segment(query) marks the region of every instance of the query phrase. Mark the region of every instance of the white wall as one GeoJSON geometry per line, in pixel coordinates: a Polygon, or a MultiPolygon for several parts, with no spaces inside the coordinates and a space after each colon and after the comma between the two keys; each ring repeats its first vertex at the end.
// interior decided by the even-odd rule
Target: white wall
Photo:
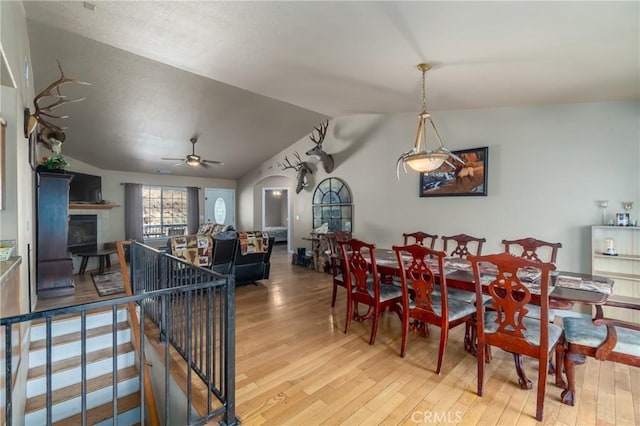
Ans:
{"type": "MultiPolygon", "coordinates": [[[[21,256],[23,260],[20,268],[21,290],[16,300],[20,307],[20,312],[29,312],[28,255],[30,246],[33,250],[35,246],[34,201],[34,176],[29,166],[28,153],[28,139],[24,138],[23,125],[23,108],[28,107],[33,111],[32,101],[35,95],[33,87],[33,71],[31,65],[29,45],[24,8],[21,2],[0,2],[0,48],[6,59],[7,73],[13,77],[14,82],[6,83],[12,80],[8,75],[1,76],[4,84],[15,84],[15,89],[3,86],[0,92],[0,112],[8,124],[6,136],[6,156],[5,160],[6,172],[6,209],[0,211],[0,239],[17,239],[17,246],[14,255],[21,256]],[[29,68],[29,79],[25,75],[25,61],[29,68]]],[[[35,270],[32,265],[31,276],[35,277],[35,270]]],[[[30,264],[35,265],[33,257],[30,264]]]]}
{"type": "MultiPolygon", "coordinates": [[[[331,176],[344,179],[352,190],[354,201],[354,232],[357,237],[387,248],[401,241],[401,233],[420,230],[441,235],[464,233],[488,238],[484,253],[500,252],[502,238],[512,239],[529,236],[563,244],[558,257],[559,269],[590,272],[590,248],[589,225],[601,223],[601,211],[595,200],[610,199],[609,213],[622,211],[621,201],[629,199],[636,203],[631,217],[639,218],[640,203],[640,103],[636,101],[579,104],[536,107],[434,112],[433,116],[446,146],[452,150],[488,146],[488,196],[420,198],[418,194],[418,176],[414,171],[396,178],[395,163],[401,153],[413,146],[418,114],[362,115],[339,117],[331,121],[323,147],[334,155],[336,166],[331,176]]],[[[258,220],[250,211],[259,211],[258,200],[253,196],[256,186],[261,186],[268,176],[281,173],[275,164],[294,151],[303,152],[312,144],[304,138],[264,163],[238,182],[238,194],[242,224],[258,220]]],[[[301,239],[311,231],[311,198],[316,185],[327,176],[319,164],[315,165],[312,184],[298,195],[292,192],[293,212],[292,230],[294,247],[307,245],[301,239]]]]}

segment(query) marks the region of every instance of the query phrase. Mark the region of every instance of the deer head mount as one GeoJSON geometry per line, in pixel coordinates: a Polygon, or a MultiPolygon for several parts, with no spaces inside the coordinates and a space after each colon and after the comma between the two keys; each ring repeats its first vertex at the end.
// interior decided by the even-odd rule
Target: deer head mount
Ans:
{"type": "Polygon", "coordinates": [[[296,194],[300,193],[304,187],[308,185],[307,179],[306,177],[307,173],[312,174],[312,172],[307,163],[301,160],[300,155],[296,152],[294,152],[294,156],[296,157],[295,164],[292,164],[289,159],[285,155],[285,159],[284,163],[277,164],[284,170],[289,169],[294,169],[297,173],[297,177],[296,194]]]}
{"type": "Polygon", "coordinates": [[[328,126],[328,120],[318,126],[314,126],[315,131],[309,137],[315,143],[315,147],[306,152],[306,155],[315,157],[320,159],[322,163],[324,169],[326,173],[331,173],[334,168],[334,160],[332,155],[325,152],[322,148],[322,144],[325,137],[328,126]],[[315,132],[316,130],[318,134],[316,138],[315,132]]]}
{"type": "Polygon", "coordinates": [[[48,118],[63,119],[69,118],[67,115],[56,115],[53,111],[63,105],[82,101],[87,98],[75,99],[69,99],[60,93],[60,87],[65,84],[70,83],[75,83],[85,85],[90,85],[91,83],[84,82],[66,77],[63,71],[59,61],[56,60],[61,77],[52,83],[34,98],[35,113],[28,118],[28,134],[30,135],[40,123],[41,129],[38,135],[38,141],[42,143],[51,150],[58,149],[60,145],[65,139],[65,128],[48,121],[48,118]],[[44,106],[40,104],[44,98],[56,98],[56,101],[44,106]]]}

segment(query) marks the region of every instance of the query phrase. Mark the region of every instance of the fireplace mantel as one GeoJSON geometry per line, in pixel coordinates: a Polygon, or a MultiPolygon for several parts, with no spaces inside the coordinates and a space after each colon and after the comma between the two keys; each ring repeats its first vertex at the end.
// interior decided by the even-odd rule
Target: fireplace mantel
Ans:
{"type": "Polygon", "coordinates": [[[111,209],[115,207],[120,207],[120,205],[118,204],[114,204],[110,203],[106,204],[75,204],[71,203],[70,205],[69,203],[69,209],[74,210],[82,209],[85,210],[100,210],[111,209]]]}

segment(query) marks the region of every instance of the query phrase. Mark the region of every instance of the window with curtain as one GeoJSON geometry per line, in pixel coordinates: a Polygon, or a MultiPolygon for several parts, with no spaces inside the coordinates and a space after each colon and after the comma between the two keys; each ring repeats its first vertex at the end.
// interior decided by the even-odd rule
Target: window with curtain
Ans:
{"type": "Polygon", "coordinates": [[[352,231],[352,225],[353,207],[351,193],[345,182],[338,178],[327,178],[318,184],[313,196],[313,204],[312,209],[314,230],[319,227],[324,223],[327,223],[329,232],[344,231],[352,231]]]}
{"type": "Polygon", "coordinates": [[[187,231],[188,215],[187,188],[166,187],[158,186],[142,186],[142,193],[143,223],[143,234],[145,240],[163,238],[179,235],[184,235],[187,231]]]}

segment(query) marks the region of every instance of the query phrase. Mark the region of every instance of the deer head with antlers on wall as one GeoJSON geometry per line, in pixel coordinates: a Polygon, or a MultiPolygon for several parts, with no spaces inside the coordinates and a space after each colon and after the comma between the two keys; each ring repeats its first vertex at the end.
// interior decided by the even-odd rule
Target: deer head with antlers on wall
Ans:
{"type": "Polygon", "coordinates": [[[318,126],[314,126],[314,132],[309,136],[311,140],[315,143],[315,147],[306,152],[306,155],[315,157],[320,159],[322,163],[324,169],[326,173],[331,173],[334,168],[334,160],[332,155],[325,152],[322,148],[322,144],[325,137],[328,126],[328,120],[318,126]],[[319,132],[316,138],[315,131],[319,132]]]}
{"type": "Polygon", "coordinates": [[[302,189],[308,185],[307,179],[306,177],[307,173],[312,174],[312,172],[307,163],[301,160],[300,155],[296,152],[294,152],[294,156],[296,157],[296,161],[293,165],[285,155],[285,159],[284,163],[277,164],[284,170],[289,169],[294,169],[297,173],[297,177],[296,194],[299,194],[302,190],[302,189]]]}
{"type": "Polygon", "coordinates": [[[75,83],[85,85],[91,85],[89,83],[69,78],[65,76],[59,61],[56,60],[61,76],[41,92],[35,96],[33,103],[35,108],[34,114],[29,117],[27,125],[28,135],[32,133],[39,123],[41,128],[38,134],[38,142],[42,143],[49,149],[55,152],[60,150],[60,145],[65,141],[65,135],[64,130],[67,129],[51,122],[47,118],[64,119],[68,118],[68,115],[57,115],[53,113],[54,110],[66,104],[80,102],[87,98],[73,99],[68,99],[67,96],[61,94],[60,89],[61,86],[68,83],[75,83]],[[44,98],[56,98],[56,101],[44,106],[40,104],[44,98]]]}

